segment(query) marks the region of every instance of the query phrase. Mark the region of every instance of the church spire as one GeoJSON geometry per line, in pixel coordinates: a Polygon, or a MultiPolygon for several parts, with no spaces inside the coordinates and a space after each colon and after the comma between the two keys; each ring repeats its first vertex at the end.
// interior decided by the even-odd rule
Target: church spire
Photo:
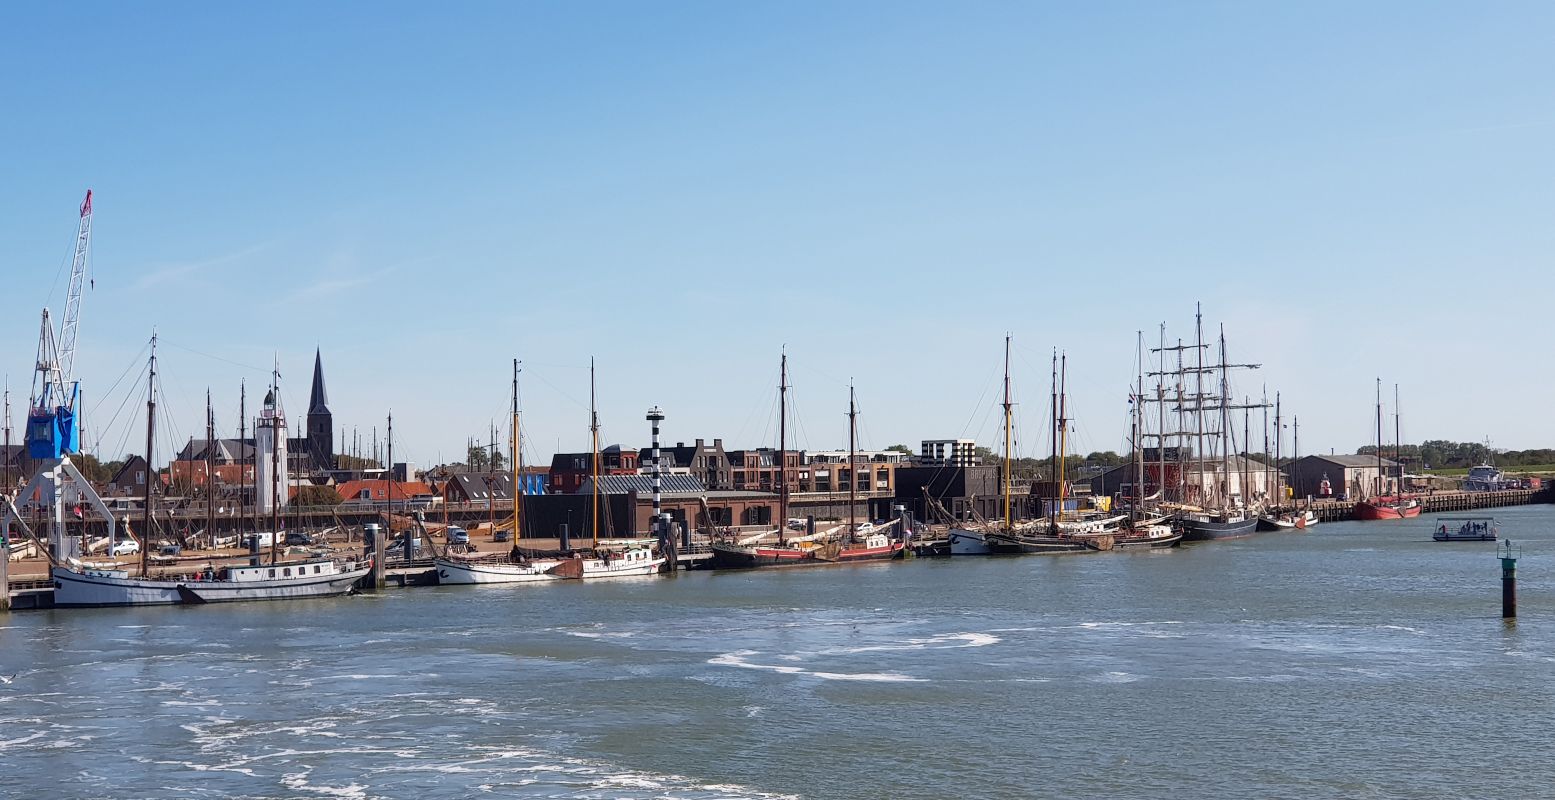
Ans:
{"type": "Polygon", "coordinates": [[[313,373],[312,384],[308,413],[311,415],[316,414],[329,414],[327,395],[322,371],[321,352],[316,348],[315,364],[313,373]]]}

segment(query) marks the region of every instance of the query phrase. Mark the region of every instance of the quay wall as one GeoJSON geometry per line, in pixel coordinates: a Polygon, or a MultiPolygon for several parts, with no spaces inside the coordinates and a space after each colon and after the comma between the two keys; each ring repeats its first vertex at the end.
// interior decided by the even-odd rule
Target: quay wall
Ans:
{"type": "MultiPolygon", "coordinates": [[[[1555,491],[1540,488],[1540,490],[1509,490],[1482,492],[1448,491],[1416,495],[1423,507],[1422,514],[1465,511],[1498,507],[1555,502],[1555,491]]],[[[1325,500],[1313,500],[1312,508],[1322,521],[1340,521],[1354,518],[1355,501],[1325,500]]]]}

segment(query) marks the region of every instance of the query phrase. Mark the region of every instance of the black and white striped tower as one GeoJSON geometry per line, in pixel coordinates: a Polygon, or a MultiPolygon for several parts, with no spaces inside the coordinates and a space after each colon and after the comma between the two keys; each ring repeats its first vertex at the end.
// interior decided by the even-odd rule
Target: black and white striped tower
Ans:
{"type": "Polygon", "coordinates": [[[662,537],[666,534],[661,505],[661,486],[662,464],[659,441],[660,422],[665,418],[663,412],[656,406],[648,411],[646,418],[651,424],[652,495],[652,531],[662,537]]]}

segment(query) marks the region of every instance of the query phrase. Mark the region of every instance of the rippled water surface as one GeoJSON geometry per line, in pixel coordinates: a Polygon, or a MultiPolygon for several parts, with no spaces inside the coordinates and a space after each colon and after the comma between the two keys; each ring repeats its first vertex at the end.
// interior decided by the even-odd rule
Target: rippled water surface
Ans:
{"type": "Polygon", "coordinates": [[[17,797],[672,798],[1537,797],[1555,787],[1555,508],[1499,509],[1504,534],[1522,544],[1520,622],[1501,623],[1498,567],[1491,544],[1429,542],[1430,520],[1336,525],[1157,552],[916,562],[531,586],[412,589],[326,601],[185,608],[19,612],[0,619],[0,674],[18,676],[0,689],[0,795],[17,797]]]}

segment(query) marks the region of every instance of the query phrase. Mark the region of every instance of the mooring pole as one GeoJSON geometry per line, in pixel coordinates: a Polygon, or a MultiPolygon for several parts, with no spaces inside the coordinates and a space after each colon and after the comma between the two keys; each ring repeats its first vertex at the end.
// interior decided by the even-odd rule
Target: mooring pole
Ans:
{"type": "Polygon", "coordinates": [[[1502,577],[1502,593],[1503,619],[1515,619],[1517,615],[1516,576],[1516,568],[1517,556],[1521,550],[1514,552],[1513,542],[1505,541],[1500,554],[1502,577]]]}

